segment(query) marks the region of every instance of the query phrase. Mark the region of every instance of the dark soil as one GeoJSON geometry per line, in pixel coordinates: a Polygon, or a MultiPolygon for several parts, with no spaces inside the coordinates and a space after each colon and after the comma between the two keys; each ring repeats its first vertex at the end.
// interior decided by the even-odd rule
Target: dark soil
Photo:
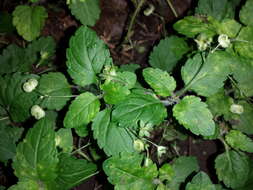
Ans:
{"type": "MultiPolygon", "coordinates": [[[[192,0],[188,0],[172,1],[179,16],[178,18],[175,17],[165,0],[148,0],[147,2],[154,5],[156,8],[154,14],[145,17],[142,9],[136,19],[131,39],[131,43],[123,43],[129,24],[132,15],[134,11],[134,7],[130,0],[101,0],[101,7],[102,11],[100,19],[93,28],[97,33],[105,42],[109,48],[115,64],[119,65],[131,63],[135,63],[140,65],[145,68],[148,64],[148,56],[153,46],[157,44],[159,40],[172,31],[172,24],[178,19],[186,15],[192,6],[192,0]]],[[[73,18],[65,4],[65,1],[53,1],[45,0],[43,4],[47,8],[49,15],[43,30],[42,35],[46,36],[50,35],[57,41],[58,45],[57,55],[55,61],[59,68],[64,68],[66,59],[65,56],[65,51],[68,46],[69,39],[74,33],[76,29],[80,24],[73,18]]],[[[214,177],[213,164],[214,157],[217,155],[219,144],[213,141],[206,141],[190,138],[187,140],[178,143],[180,154],[197,156],[201,170],[207,172],[214,181],[218,180],[214,177]]],[[[73,189],[78,190],[109,190],[114,188],[107,182],[106,177],[103,173],[99,174],[87,180],[83,184],[73,189]]],[[[11,185],[12,181],[16,179],[10,171],[6,171],[4,166],[0,164],[0,184],[7,185],[11,185]]],[[[11,0],[11,1],[4,0],[0,2],[0,10],[12,12],[14,8],[20,1],[11,0]]],[[[13,34],[4,37],[5,43],[15,43],[23,46],[22,39],[13,34]]],[[[144,10],[148,4],[143,7],[144,10]]]]}

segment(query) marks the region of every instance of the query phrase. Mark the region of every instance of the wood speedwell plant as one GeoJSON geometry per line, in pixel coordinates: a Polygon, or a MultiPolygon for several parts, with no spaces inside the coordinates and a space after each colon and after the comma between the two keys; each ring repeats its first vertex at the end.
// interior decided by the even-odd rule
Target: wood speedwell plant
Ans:
{"type": "MultiPolygon", "coordinates": [[[[66,64],[67,72],[62,73],[56,70],[51,63],[56,45],[52,37],[39,37],[47,16],[46,10],[35,0],[30,0],[29,4],[17,6],[13,13],[13,23],[19,35],[29,42],[24,48],[13,44],[7,46],[0,56],[0,161],[12,168],[19,182],[8,189],[13,190],[69,190],[90,177],[104,171],[115,190],[176,190],[181,188],[188,190],[220,190],[228,188],[239,190],[253,190],[253,161],[249,154],[253,152],[253,142],[249,135],[253,135],[253,109],[252,105],[253,87],[253,0],[248,0],[241,5],[240,0],[199,0],[194,16],[187,16],[172,25],[176,33],[161,40],[153,49],[149,57],[149,67],[142,69],[134,64],[119,66],[114,65],[109,50],[105,44],[90,27],[95,24],[100,15],[99,0],[71,0],[67,2],[71,12],[82,24],[71,38],[66,53],[66,64]],[[220,184],[213,184],[208,175],[200,169],[196,157],[177,154],[164,162],[158,163],[150,155],[150,150],[156,148],[157,160],[167,153],[167,147],[153,142],[151,132],[161,127],[164,131],[171,131],[182,136],[194,136],[206,140],[218,140],[224,145],[223,152],[217,155],[212,164],[220,184]],[[73,145],[73,134],[79,137],[89,137],[90,141],[84,147],[73,145]],[[87,155],[81,150],[91,146],[99,148],[104,155],[91,154],[87,155]],[[32,71],[46,65],[48,69],[38,73],[32,71]],[[76,154],[83,155],[84,159],[76,158],[76,154]],[[25,126],[36,120],[34,126],[25,126]],[[181,75],[176,73],[181,69],[181,75]],[[102,167],[96,166],[102,162],[102,167]]],[[[177,136],[170,141],[176,141],[177,136]]]]}

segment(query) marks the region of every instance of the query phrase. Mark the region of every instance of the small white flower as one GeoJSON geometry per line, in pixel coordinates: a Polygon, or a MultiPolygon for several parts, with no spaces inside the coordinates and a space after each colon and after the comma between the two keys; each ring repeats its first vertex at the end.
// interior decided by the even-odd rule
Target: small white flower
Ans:
{"type": "Polygon", "coordinates": [[[212,42],[212,38],[207,36],[205,34],[201,34],[196,37],[198,38],[193,40],[197,43],[198,48],[200,51],[204,51],[210,46],[212,42]]]}
{"type": "Polygon", "coordinates": [[[134,140],[134,145],[133,145],[135,150],[139,152],[142,152],[145,148],[144,144],[141,140],[137,139],[138,140],[134,140]]]}
{"type": "Polygon", "coordinates": [[[30,79],[26,82],[23,84],[23,89],[24,91],[29,93],[33,91],[37,86],[38,85],[38,81],[36,79],[32,78],[33,79],[30,79]]]}
{"type": "Polygon", "coordinates": [[[244,109],[242,105],[236,104],[232,104],[230,107],[230,111],[233,113],[238,114],[242,114],[244,111],[244,109]]]}
{"type": "Polygon", "coordinates": [[[157,154],[159,158],[160,156],[161,158],[162,154],[166,153],[167,148],[163,146],[158,146],[157,149],[157,154]]]}
{"type": "Polygon", "coordinates": [[[225,48],[229,47],[230,43],[230,40],[227,35],[223,34],[221,34],[220,36],[219,34],[218,41],[219,45],[224,48],[225,48]]]}
{"type": "Polygon", "coordinates": [[[32,105],[31,112],[32,117],[33,116],[38,120],[44,117],[45,117],[45,111],[38,105],[34,105],[33,107],[32,105]]]}

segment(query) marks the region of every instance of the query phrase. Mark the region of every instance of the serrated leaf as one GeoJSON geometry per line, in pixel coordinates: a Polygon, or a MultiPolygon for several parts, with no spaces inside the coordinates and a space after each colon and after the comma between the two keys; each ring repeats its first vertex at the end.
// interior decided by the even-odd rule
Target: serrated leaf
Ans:
{"type": "Polygon", "coordinates": [[[54,122],[47,118],[43,118],[34,125],[34,127],[29,130],[25,138],[22,142],[18,144],[17,148],[17,152],[12,165],[15,171],[15,175],[21,180],[31,180],[40,181],[46,184],[47,183],[54,180],[56,177],[56,167],[58,163],[57,152],[55,141],[54,122]]]}
{"type": "Polygon", "coordinates": [[[253,121],[253,109],[252,105],[244,101],[240,101],[236,104],[243,106],[243,110],[244,110],[242,114],[232,114],[232,116],[230,117],[232,120],[232,127],[237,130],[239,130],[245,133],[250,135],[253,134],[253,129],[252,125],[253,121]]]}
{"type": "Polygon", "coordinates": [[[209,190],[216,190],[216,188],[214,184],[213,185],[208,175],[204,172],[200,172],[194,176],[191,182],[187,183],[186,188],[186,190],[204,190],[202,189],[209,190]]]}
{"type": "Polygon", "coordinates": [[[225,137],[226,141],[232,148],[236,149],[240,149],[240,150],[252,153],[253,151],[253,141],[248,137],[241,132],[237,130],[231,130],[225,137]]]}
{"type": "Polygon", "coordinates": [[[227,17],[232,18],[233,18],[234,14],[234,9],[233,11],[232,6],[228,0],[199,0],[197,8],[196,7],[195,12],[196,14],[205,15],[211,16],[219,21],[227,17]]]}
{"type": "Polygon", "coordinates": [[[17,5],[13,13],[13,24],[17,29],[18,33],[26,40],[28,41],[32,41],[33,40],[39,36],[42,29],[44,27],[45,21],[48,16],[48,15],[45,8],[41,6],[33,6],[21,5],[17,5]]]}
{"type": "Polygon", "coordinates": [[[153,190],[155,189],[155,185],[152,181],[157,177],[158,173],[157,168],[154,163],[146,167],[141,166],[143,158],[141,155],[136,154],[132,154],[126,153],[127,154],[123,154],[116,156],[114,156],[106,160],[103,164],[103,169],[108,177],[108,179],[111,183],[115,185],[115,189],[119,190],[121,189],[144,190],[153,190]]]}
{"type": "Polygon", "coordinates": [[[56,110],[61,110],[65,105],[70,98],[71,94],[71,91],[70,86],[66,78],[62,73],[58,72],[53,72],[46,74],[42,75],[39,81],[38,92],[43,96],[42,100],[40,104],[41,107],[46,108],[51,110],[55,109],[56,110]]]}
{"type": "Polygon", "coordinates": [[[234,61],[228,53],[220,51],[208,55],[207,59],[206,57],[206,61],[203,61],[200,55],[196,54],[192,59],[188,59],[185,65],[182,67],[181,72],[182,77],[184,81],[185,85],[190,85],[189,89],[193,90],[194,91],[199,95],[208,97],[218,92],[220,88],[224,85],[223,82],[225,81],[228,74],[231,73],[230,66],[230,64],[234,61]]]}
{"type": "Polygon", "coordinates": [[[112,64],[112,59],[110,58],[110,54],[108,49],[103,41],[99,39],[95,32],[90,29],[86,27],[82,26],[77,31],[73,37],[72,35],[70,42],[70,46],[67,50],[67,62],[68,72],[72,78],[74,83],[78,85],[83,86],[91,84],[96,84],[98,80],[96,74],[100,73],[103,66],[108,64],[112,64]]]}
{"type": "Polygon", "coordinates": [[[149,58],[149,64],[153,67],[157,68],[171,72],[176,65],[178,61],[182,58],[183,55],[189,51],[189,48],[187,44],[183,38],[180,38],[176,36],[170,36],[160,41],[158,45],[153,49],[149,58]]]}
{"type": "Polygon", "coordinates": [[[30,190],[36,190],[40,189],[40,185],[35,181],[31,180],[27,180],[23,181],[19,181],[16,185],[14,185],[7,189],[10,190],[25,190],[23,189],[30,190]]]}
{"type": "Polygon", "coordinates": [[[253,26],[253,19],[252,21],[253,13],[253,1],[251,0],[247,0],[244,6],[241,8],[239,16],[240,17],[240,21],[244,24],[246,25],[253,26]]]}
{"type": "Polygon", "coordinates": [[[149,94],[145,94],[145,92],[140,92],[142,93],[132,93],[128,96],[127,96],[125,100],[116,105],[115,104],[115,108],[112,113],[112,121],[120,124],[119,125],[119,126],[124,127],[132,127],[137,125],[138,121],[142,121],[144,123],[148,123],[152,125],[157,125],[161,123],[167,115],[167,113],[166,109],[162,103],[161,104],[160,100],[149,94]]]}
{"type": "Polygon", "coordinates": [[[73,139],[71,129],[66,129],[62,128],[57,131],[55,136],[56,146],[60,147],[64,153],[70,153],[73,149],[73,139]]]}
{"type": "Polygon", "coordinates": [[[243,27],[240,31],[240,32],[236,39],[235,44],[235,50],[242,56],[247,57],[252,59],[253,57],[252,50],[253,52],[253,26],[246,26],[248,27],[243,27]]]}
{"type": "Polygon", "coordinates": [[[16,153],[16,144],[14,144],[18,141],[22,134],[23,130],[23,128],[14,127],[8,126],[1,126],[0,129],[0,162],[6,162],[14,157],[16,153]]]}
{"type": "Polygon", "coordinates": [[[10,114],[11,119],[16,122],[21,122],[25,121],[29,116],[30,118],[30,109],[35,102],[37,98],[37,94],[33,92],[29,93],[25,93],[22,88],[23,83],[27,81],[28,79],[38,77],[35,75],[23,75],[19,73],[15,73],[12,75],[5,75],[4,77],[0,77],[0,105],[1,105],[7,109],[9,114],[10,114]]]}
{"type": "Polygon", "coordinates": [[[67,128],[74,128],[85,127],[96,115],[99,111],[100,107],[100,103],[97,97],[91,93],[87,92],[81,94],[72,101],[68,111],[64,119],[64,126],[67,128]]]}
{"type": "Polygon", "coordinates": [[[72,14],[73,15],[84,25],[93,26],[95,25],[97,20],[99,19],[100,13],[101,12],[99,4],[99,0],[72,0],[69,6],[70,9],[72,14]]]}
{"type": "MultiPolygon", "coordinates": [[[[90,177],[95,174],[97,168],[95,164],[87,162],[87,161],[82,159],[78,159],[69,155],[70,154],[60,154],[59,158],[58,171],[58,176],[55,181],[56,181],[56,186],[60,189],[64,190],[68,190],[82,183],[82,182],[90,177]]],[[[53,187],[54,189],[57,187],[53,187]]]]}
{"type": "Polygon", "coordinates": [[[126,96],[130,94],[130,89],[133,88],[136,82],[136,76],[135,74],[131,72],[126,71],[124,72],[117,72],[115,76],[113,76],[109,79],[106,80],[105,83],[100,86],[101,88],[104,92],[104,100],[109,104],[116,104],[122,101],[126,98],[126,96]]]}
{"type": "Polygon", "coordinates": [[[230,107],[233,103],[233,99],[225,94],[225,93],[224,89],[220,89],[216,94],[212,94],[214,95],[208,97],[206,103],[208,104],[208,108],[209,108],[213,115],[217,117],[218,116],[225,115],[223,116],[227,119],[231,114],[230,109],[230,107]]]}
{"type": "Polygon", "coordinates": [[[105,109],[97,114],[97,115],[93,121],[92,127],[94,138],[97,139],[98,144],[101,149],[103,149],[108,156],[113,155],[117,155],[121,152],[134,152],[133,143],[133,141],[134,137],[130,135],[130,134],[127,130],[127,129],[116,126],[114,123],[110,123],[110,119],[111,111],[110,109],[105,109]]]}
{"type": "Polygon", "coordinates": [[[234,62],[231,66],[231,71],[232,69],[234,79],[237,81],[237,86],[243,94],[249,97],[253,96],[253,83],[251,82],[253,79],[253,61],[252,59],[248,59],[241,57],[235,57],[235,61],[234,62]]]}
{"type": "Polygon", "coordinates": [[[164,97],[169,96],[171,96],[176,87],[176,83],[175,79],[166,72],[159,69],[149,68],[145,68],[143,71],[143,75],[146,82],[154,89],[157,94],[164,97]]]}
{"type": "Polygon", "coordinates": [[[188,129],[193,133],[197,135],[209,136],[214,134],[215,130],[215,124],[213,120],[212,119],[213,117],[207,106],[204,102],[201,102],[201,99],[195,96],[185,96],[180,102],[173,107],[173,115],[179,122],[181,124],[187,129],[188,129]]]}
{"type": "Polygon", "coordinates": [[[229,37],[231,38],[235,38],[239,32],[242,26],[238,22],[233,19],[224,19],[218,26],[217,30],[218,34],[225,34],[229,37]]]}
{"type": "Polygon", "coordinates": [[[0,55],[0,67],[1,67],[0,71],[0,75],[13,73],[18,71],[21,72],[26,72],[30,71],[32,64],[31,62],[27,61],[27,59],[25,49],[21,48],[13,43],[6,48],[3,51],[2,55],[0,55]]]}
{"type": "Polygon", "coordinates": [[[212,36],[216,34],[216,29],[212,24],[212,22],[210,22],[210,18],[207,18],[207,20],[199,17],[192,16],[188,16],[176,22],[173,26],[173,27],[177,32],[186,36],[190,38],[192,38],[198,34],[203,33],[208,36],[212,36]]]}
{"type": "Polygon", "coordinates": [[[244,186],[248,178],[249,173],[250,171],[248,157],[244,154],[240,154],[234,151],[229,151],[229,152],[221,154],[215,159],[215,166],[216,172],[220,181],[224,181],[223,182],[227,187],[236,188],[244,186]]]}
{"type": "Polygon", "coordinates": [[[170,188],[174,190],[179,189],[181,183],[185,182],[186,178],[192,173],[195,171],[196,173],[199,169],[199,168],[197,160],[195,157],[191,157],[181,156],[173,160],[172,168],[174,172],[174,175],[172,176],[172,180],[168,182],[169,188],[170,188]]]}
{"type": "Polygon", "coordinates": [[[54,56],[56,47],[56,43],[52,37],[50,36],[46,37],[40,37],[39,39],[35,40],[27,46],[26,51],[26,52],[28,59],[31,63],[35,63],[37,67],[41,65],[48,64],[52,58],[54,56]]]}

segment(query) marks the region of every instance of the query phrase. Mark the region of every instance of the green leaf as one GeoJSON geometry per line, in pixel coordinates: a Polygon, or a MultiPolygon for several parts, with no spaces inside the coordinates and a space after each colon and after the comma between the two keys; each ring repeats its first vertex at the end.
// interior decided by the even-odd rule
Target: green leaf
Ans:
{"type": "Polygon", "coordinates": [[[187,129],[188,129],[193,133],[197,135],[209,136],[214,134],[215,130],[215,124],[213,120],[212,119],[213,117],[207,106],[204,102],[201,102],[201,99],[195,96],[185,96],[180,102],[173,107],[173,115],[179,122],[181,124],[187,129]]]}
{"type": "MultiPolygon", "coordinates": [[[[82,182],[95,174],[97,168],[95,164],[87,162],[86,160],[81,159],[77,159],[73,157],[68,154],[60,154],[59,158],[58,171],[58,176],[56,179],[56,185],[59,189],[64,190],[68,190],[82,183],[82,182]]],[[[55,189],[55,187],[52,188],[55,189]]]]}
{"type": "Polygon", "coordinates": [[[248,178],[248,177],[250,170],[249,165],[249,161],[248,157],[244,154],[240,154],[234,151],[229,151],[226,153],[220,154],[215,160],[215,167],[217,175],[219,180],[224,182],[224,183],[227,187],[236,188],[244,186],[248,178]]]}
{"type": "Polygon", "coordinates": [[[253,53],[252,55],[253,47],[253,26],[246,26],[248,27],[243,27],[240,31],[240,32],[236,39],[235,44],[235,50],[242,56],[250,58],[253,58],[253,53]]]}
{"type": "Polygon", "coordinates": [[[171,96],[176,87],[176,83],[175,79],[166,72],[159,69],[149,68],[145,68],[143,71],[143,75],[146,82],[154,89],[157,94],[164,97],[169,96],[171,96]]]}
{"type": "Polygon", "coordinates": [[[33,128],[29,130],[25,138],[22,142],[18,144],[17,149],[17,153],[12,165],[15,171],[15,175],[21,180],[31,180],[40,181],[46,184],[51,181],[53,181],[56,177],[56,167],[58,163],[57,152],[55,141],[54,122],[48,118],[43,118],[36,123],[33,128]]]}
{"type": "Polygon", "coordinates": [[[64,153],[70,153],[73,149],[73,139],[71,129],[66,129],[62,128],[57,131],[55,136],[56,146],[60,147],[64,153]]]}
{"type": "Polygon", "coordinates": [[[194,91],[199,95],[208,97],[218,92],[220,88],[222,88],[224,84],[222,83],[225,81],[228,74],[231,73],[230,66],[230,65],[233,60],[229,54],[225,52],[221,51],[216,51],[215,53],[209,54],[205,61],[203,61],[200,55],[196,54],[192,59],[188,59],[185,65],[182,67],[181,72],[182,77],[184,81],[185,85],[187,85],[189,89],[194,91]]]}
{"type": "Polygon", "coordinates": [[[45,21],[48,16],[48,15],[45,8],[41,6],[33,6],[21,5],[17,5],[13,13],[13,24],[17,29],[18,33],[26,40],[28,41],[32,41],[33,40],[39,36],[42,29],[44,27],[45,21]]]}
{"type": "Polygon", "coordinates": [[[7,189],[10,190],[25,190],[23,189],[28,190],[38,190],[40,189],[40,185],[35,181],[31,180],[27,180],[23,181],[19,181],[16,185],[14,185],[7,189]]]}
{"type": "Polygon", "coordinates": [[[93,133],[94,138],[96,139],[100,148],[103,149],[108,156],[113,155],[117,155],[121,152],[134,152],[133,143],[134,137],[130,135],[126,128],[122,128],[117,126],[113,123],[110,123],[110,119],[111,111],[110,109],[105,109],[97,114],[97,115],[93,121],[92,127],[93,133]]]}
{"type": "Polygon", "coordinates": [[[46,37],[40,37],[39,39],[35,40],[27,46],[26,51],[27,56],[31,63],[36,64],[36,67],[39,67],[37,66],[48,64],[52,58],[54,56],[56,47],[56,43],[52,37],[50,36],[46,37]]]}
{"type": "Polygon", "coordinates": [[[253,134],[253,129],[252,125],[253,121],[253,109],[252,105],[244,101],[240,101],[236,104],[242,105],[244,110],[242,114],[232,114],[232,116],[230,117],[232,121],[231,123],[233,124],[232,127],[237,130],[239,130],[249,135],[253,134]]]}
{"type": "Polygon", "coordinates": [[[12,33],[15,29],[13,25],[12,24],[12,15],[7,12],[0,12],[0,33],[12,33]]]}
{"type": "Polygon", "coordinates": [[[107,76],[109,77],[105,82],[105,83],[100,86],[101,88],[104,92],[104,100],[109,104],[116,104],[125,99],[127,95],[131,94],[130,89],[133,88],[136,82],[136,76],[135,74],[131,72],[126,71],[124,72],[117,72],[115,76],[107,76]]]}
{"type": "Polygon", "coordinates": [[[241,24],[240,24],[236,21],[232,19],[224,19],[218,26],[217,30],[218,34],[225,34],[229,37],[231,38],[235,38],[239,32],[241,28],[241,24]]]}
{"type": "Polygon", "coordinates": [[[232,17],[232,19],[234,14],[233,11],[232,6],[229,2],[228,0],[199,0],[197,8],[195,10],[195,14],[206,15],[211,16],[216,19],[220,21],[228,16],[232,17]],[[231,12],[233,13],[230,13],[231,12]]]}
{"type": "Polygon", "coordinates": [[[100,14],[101,10],[100,12],[99,0],[72,0],[69,6],[70,9],[72,14],[73,15],[84,25],[93,26],[95,25],[97,20],[99,19],[100,14]]]}
{"type": "Polygon", "coordinates": [[[179,187],[181,183],[185,182],[186,179],[191,173],[199,171],[199,168],[197,160],[195,157],[191,157],[181,156],[173,160],[172,168],[174,172],[174,175],[172,176],[172,180],[168,182],[169,188],[173,189],[179,189],[179,187]]]}
{"type": "Polygon", "coordinates": [[[134,72],[141,67],[139,66],[141,65],[135,64],[123,64],[125,65],[121,65],[119,69],[119,71],[125,71],[134,72]]]}
{"type": "Polygon", "coordinates": [[[248,152],[253,153],[253,141],[248,137],[241,132],[237,130],[231,130],[226,136],[225,138],[227,143],[233,148],[236,149],[240,149],[240,150],[248,152]]]}
{"type": "Polygon", "coordinates": [[[173,27],[177,32],[186,36],[190,38],[192,38],[198,34],[203,33],[207,35],[208,36],[212,36],[216,34],[216,28],[213,26],[211,21],[209,17],[206,19],[199,17],[192,16],[188,16],[176,22],[173,26],[173,27]]]}
{"type": "Polygon", "coordinates": [[[33,92],[29,93],[25,93],[22,88],[23,83],[27,81],[27,80],[31,78],[35,78],[38,76],[32,75],[23,75],[19,73],[15,73],[12,75],[5,75],[4,77],[0,77],[0,105],[1,105],[7,109],[9,114],[10,114],[11,119],[16,122],[21,122],[25,121],[29,116],[30,118],[30,109],[34,103],[37,98],[37,94],[33,92]]]}
{"type": "Polygon", "coordinates": [[[213,185],[208,175],[204,172],[200,172],[194,176],[191,182],[187,183],[186,188],[186,190],[204,190],[202,189],[209,190],[216,190],[216,189],[215,185],[213,185]]]}
{"type": "Polygon", "coordinates": [[[155,189],[155,185],[152,181],[157,177],[158,173],[157,168],[155,164],[152,164],[146,167],[141,166],[143,158],[141,155],[136,154],[132,154],[126,153],[127,154],[123,154],[116,156],[114,156],[106,160],[103,164],[103,169],[108,177],[108,179],[111,183],[115,185],[115,189],[118,190],[124,189],[141,190],[153,190],[155,189]]]}
{"type": "Polygon", "coordinates": [[[253,161],[251,158],[250,163],[250,173],[248,179],[246,183],[243,187],[238,188],[235,190],[252,190],[253,188],[253,180],[252,182],[253,176],[253,161]]]}
{"type": "Polygon", "coordinates": [[[18,141],[22,134],[23,130],[23,128],[14,127],[8,126],[1,126],[0,129],[0,162],[6,162],[14,157],[16,153],[16,144],[14,144],[18,141]]]}
{"type": "Polygon", "coordinates": [[[42,75],[39,81],[38,91],[43,97],[41,103],[40,102],[41,107],[50,109],[51,110],[55,109],[57,110],[61,110],[65,105],[70,98],[71,94],[71,91],[70,86],[66,78],[62,73],[58,72],[53,72],[46,74],[42,75]]]}
{"type": "Polygon", "coordinates": [[[18,71],[21,72],[27,72],[31,70],[32,63],[29,61],[27,61],[27,57],[26,54],[25,49],[21,48],[13,43],[3,50],[2,56],[1,54],[0,56],[0,67],[1,67],[0,71],[0,75],[13,73],[18,71]]]}
{"type": "Polygon", "coordinates": [[[182,58],[183,55],[189,51],[189,48],[187,44],[183,38],[180,38],[176,36],[170,36],[160,41],[158,45],[153,49],[149,58],[149,64],[153,67],[157,68],[171,72],[176,65],[178,61],[182,58]]]}
{"type": "Polygon", "coordinates": [[[89,132],[88,128],[86,127],[88,126],[82,126],[75,128],[75,131],[79,137],[84,137],[88,136],[89,132]]]}
{"type": "Polygon", "coordinates": [[[96,115],[99,111],[100,107],[100,103],[97,97],[91,93],[87,92],[85,93],[83,93],[77,97],[72,102],[66,115],[64,119],[64,126],[67,128],[74,128],[85,127],[96,115]]]}
{"type": "Polygon", "coordinates": [[[225,94],[225,93],[224,89],[220,89],[216,94],[212,94],[214,95],[208,97],[206,102],[208,105],[208,107],[212,113],[215,117],[223,115],[226,119],[231,115],[230,108],[230,107],[233,103],[233,99],[225,94]]]}
{"type": "Polygon", "coordinates": [[[253,83],[251,82],[253,79],[253,61],[252,59],[248,59],[241,57],[235,57],[234,63],[232,64],[231,65],[231,71],[232,69],[234,79],[237,81],[237,86],[240,90],[241,93],[243,93],[243,95],[249,97],[253,96],[253,83]]]}
{"type": "Polygon", "coordinates": [[[110,58],[110,54],[108,49],[102,40],[99,39],[95,32],[87,27],[81,26],[77,31],[73,37],[72,35],[70,42],[70,46],[67,50],[67,62],[68,72],[76,84],[82,86],[88,85],[93,83],[97,83],[97,79],[96,74],[100,73],[101,70],[104,65],[112,64],[112,59],[110,58]]]}
{"type": "Polygon", "coordinates": [[[145,92],[135,93],[134,92],[128,96],[125,100],[116,105],[115,104],[115,108],[112,113],[112,121],[120,124],[119,125],[119,126],[124,127],[132,127],[137,125],[138,121],[142,121],[144,123],[153,125],[157,125],[161,123],[167,115],[166,109],[162,103],[161,104],[160,100],[149,94],[145,94],[145,92]]]}
{"type": "Polygon", "coordinates": [[[241,22],[246,25],[253,26],[253,19],[252,21],[253,13],[253,1],[251,0],[247,0],[245,4],[240,11],[240,16],[239,14],[240,20],[241,22]]]}
{"type": "Polygon", "coordinates": [[[159,169],[159,179],[163,181],[165,180],[172,181],[175,174],[173,169],[171,165],[169,164],[165,164],[160,168],[159,169]]]}

